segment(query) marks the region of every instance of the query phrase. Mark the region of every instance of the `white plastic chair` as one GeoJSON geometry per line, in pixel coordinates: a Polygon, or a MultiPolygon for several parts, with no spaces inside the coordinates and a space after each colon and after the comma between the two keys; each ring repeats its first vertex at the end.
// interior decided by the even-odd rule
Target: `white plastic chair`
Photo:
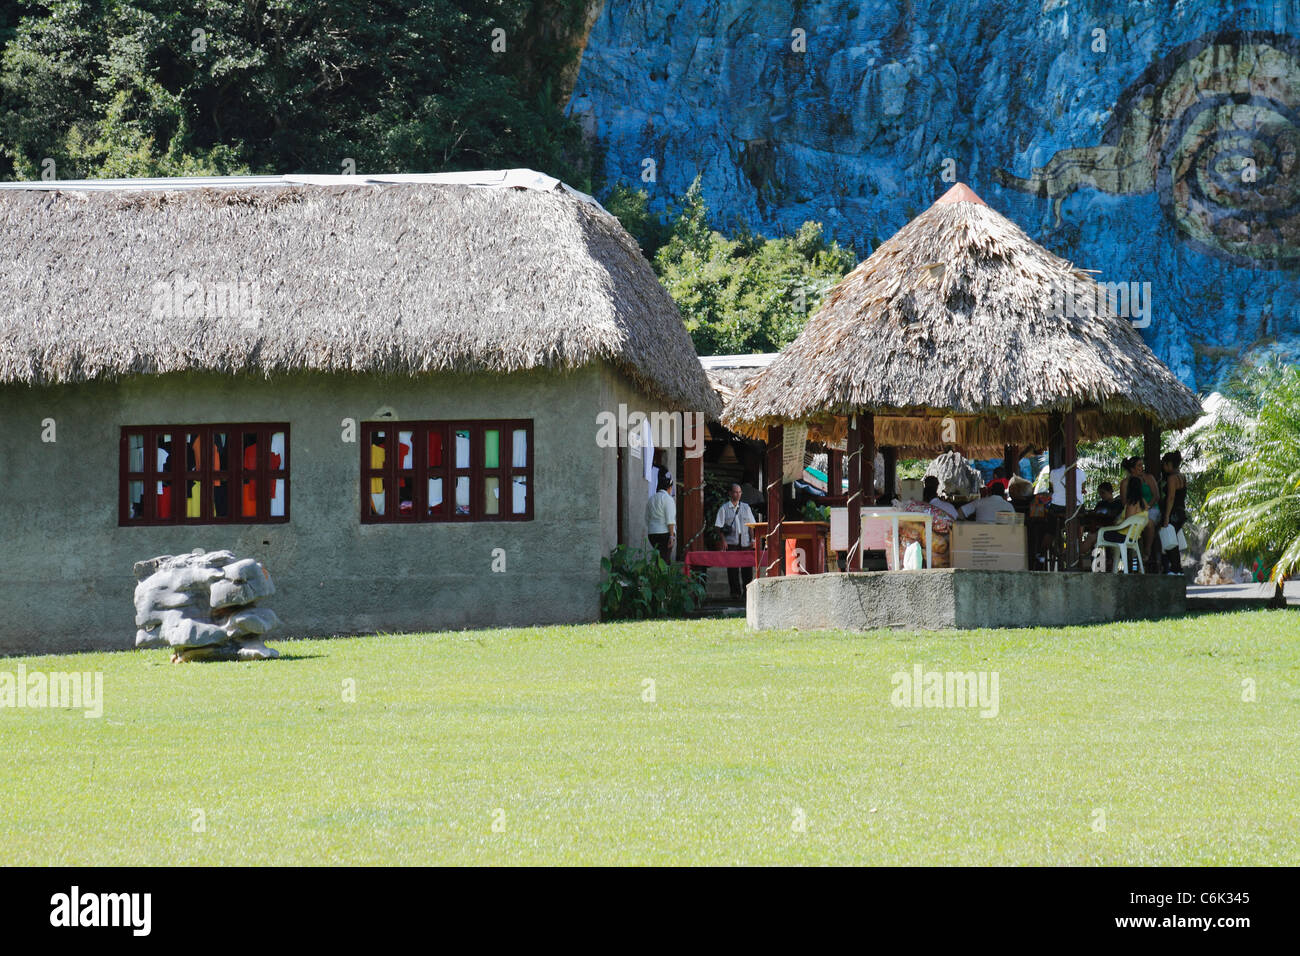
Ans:
{"type": "Polygon", "coordinates": [[[1140,539],[1149,519],[1145,512],[1130,517],[1117,525],[1098,529],[1096,543],[1093,552],[1094,557],[1103,552],[1102,548],[1113,548],[1117,550],[1115,573],[1128,573],[1128,554],[1131,547],[1136,558],[1139,573],[1145,573],[1140,539]],[[1119,542],[1107,541],[1104,536],[1108,532],[1124,532],[1124,538],[1119,542]]]}

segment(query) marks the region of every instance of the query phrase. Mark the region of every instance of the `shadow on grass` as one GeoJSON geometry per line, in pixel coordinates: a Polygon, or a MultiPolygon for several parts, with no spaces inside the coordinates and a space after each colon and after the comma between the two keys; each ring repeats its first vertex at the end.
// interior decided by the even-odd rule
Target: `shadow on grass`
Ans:
{"type": "Polygon", "coordinates": [[[304,653],[300,654],[286,653],[281,653],[280,657],[255,660],[241,660],[237,658],[222,658],[218,657],[200,658],[180,663],[191,664],[271,664],[324,658],[329,655],[314,653],[304,653]]]}

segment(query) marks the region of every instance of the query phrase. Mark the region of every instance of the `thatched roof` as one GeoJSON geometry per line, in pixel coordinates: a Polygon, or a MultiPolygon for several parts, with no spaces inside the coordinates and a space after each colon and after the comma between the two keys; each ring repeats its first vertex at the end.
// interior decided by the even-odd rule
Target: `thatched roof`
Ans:
{"type": "Polygon", "coordinates": [[[128,375],[193,370],[270,375],[297,370],[406,374],[577,368],[600,360],[610,363],[671,408],[717,414],[720,409],[674,303],[630,237],[594,200],[529,170],[481,174],[375,177],[238,177],[204,180],[9,184],[0,190],[0,232],[6,252],[0,276],[0,383],[54,384],[128,375]],[[224,295],[256,289],[256,309],[223,318],[224,295]],[[184,292],[178,315],[167,292],[179,286],[184,292]]]}
{"type": "Polygon", "coordinates": [[[972,455],[1002,449],[1004,444],[1047,445],[1047,414],[1076,410],[1081,438],[1139,434],[1149,422],[1164,428],[1187,426],[1201,415],[1200,402],[1152,353],[1130,322],[1112,313],[1104,291],[1090,275],[1039,246],[1013,223],[985,205],[971,190],[960,184],[884,243],[828,294],[817,314],[771,366],[744,387],[724,412],[723,423],[739,433],[762,434],[770,424],[808,422],[814,435],[841,437],[850,414],[874,412],[876,442],[930,455],[953,443],[972,455]],[[942,434],[945,416],[956,421],[956,438],[942,434]],[[1061,307],[1067,292],[1074,308],[1061,307]]]}

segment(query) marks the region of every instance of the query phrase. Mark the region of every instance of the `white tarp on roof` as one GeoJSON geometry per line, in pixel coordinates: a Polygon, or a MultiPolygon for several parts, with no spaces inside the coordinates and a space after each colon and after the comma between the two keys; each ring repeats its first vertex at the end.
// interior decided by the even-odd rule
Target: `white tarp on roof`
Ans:
{"type": "Polygon", "coordinates": [[[162,190],[240,188],[295,185],[328,186],[423,184],[458,185],[486,188],[521,188],[543,191],[561,190],[603,210],[595,199],[548,175],[529,169],[506,169],[442,173],[384,174],[299,174],[264,176],[231,176],[31,181],[0,184],[0,188],[38,190],[83,191],[162,190]]]}

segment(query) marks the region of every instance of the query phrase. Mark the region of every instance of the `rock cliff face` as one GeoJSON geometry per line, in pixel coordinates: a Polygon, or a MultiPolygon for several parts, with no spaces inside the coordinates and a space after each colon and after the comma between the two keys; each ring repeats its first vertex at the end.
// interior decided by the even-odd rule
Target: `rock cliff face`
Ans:
{"type": "Polygon", "coordinates": [[[1046,247],[1113,283],[1149,283],[1151,314],[1142,334],[1185,383],[1206,389],[1231,361],[1251,347],[1300,357],[1300,39],[1300,1],[1241,3],[1228,0],[1053,0],[1013,3],[996,0],[606,0],[590,32],[569,109],[599,141],[610,180],[641,185],[659,208],[700,174],[717,225],[785,233],[814,218],[864,256],[957,181],[962,180],[1046,247]]]}

